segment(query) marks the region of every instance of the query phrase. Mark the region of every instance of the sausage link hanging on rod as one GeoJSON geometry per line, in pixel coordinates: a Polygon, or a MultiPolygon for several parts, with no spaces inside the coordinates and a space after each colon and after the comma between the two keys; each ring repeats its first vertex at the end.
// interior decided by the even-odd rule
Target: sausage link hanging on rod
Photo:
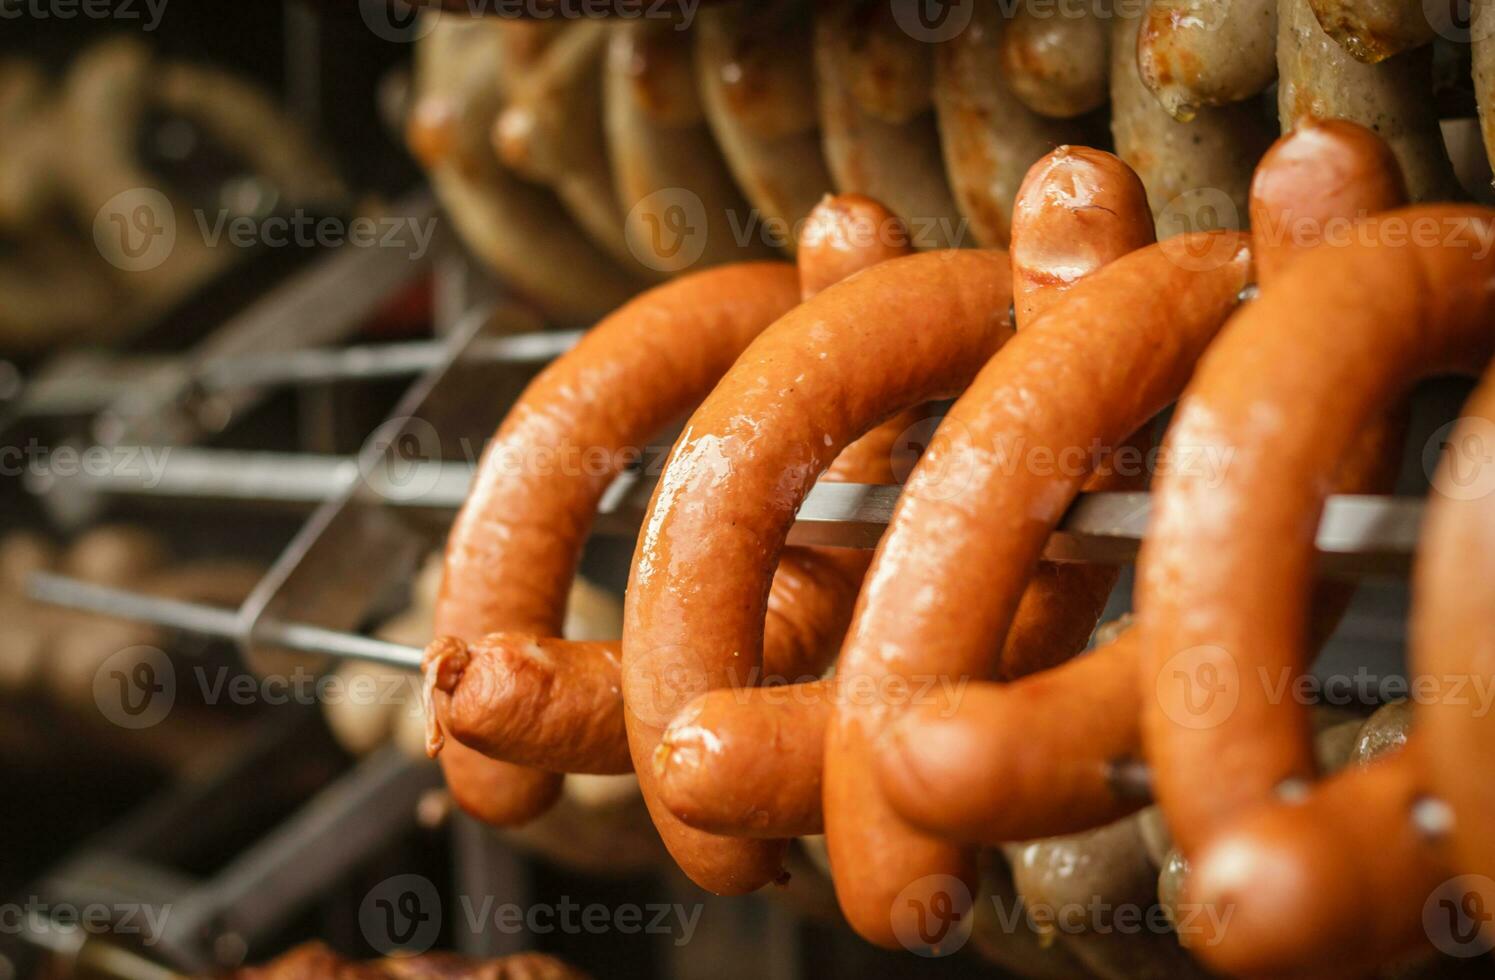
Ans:
{"type": "Polygon", "coordinates": [[[635,554],[625,614],[624,689],[630,745],[651,814],[674,858],[694,881],[717,893],[743,893],[775,879],[781,872],[784,842],[725,838],[699,832],[681,823],[660,800],[651,762],[667,722],[692,698],[715,688],[750,686],[758,664],[769,575],[795,511],[814,479],[844,446],[890,414],[960,390],[989,355],[1009,338],[1010,270],[1006,253],[942,251],[885,262],[827,290],[781,319],[743,355],[691,420],[673,451],[635,554]]]}
{"type": "Polygon", "coordinates": [[[1137,52],[1141,18],[1116,11],[1111,48],[1111,127],[1117,154],[1136,170],[1148,192],[1161,239],[1182,231],[1244,228],[1251,169],[1270,143],[1273,135],[1253,107],[1244,103],[1199,109],[1189,122],[1181,122],[1170,115],[1144,83],[1139,70],[1137,52]]]}
{"type": "MultiPolygon", "coordinates": [[[[1495,372],[1487,371],[1483,382],[1466,404],[1448,442],[1433,488],[1414,577],[1415,599],[1411,622],[1412,664],[1416,674],[1471,687],[1495,675],[1495,632],[1491,628],[1494,545],[1495,521],[1495,444],[1495,372]]],[[[1488,884],[1495,876],[1495,850],[1488,831],[1495,818],[1495,782],[1489,774],[1495,753],[1495,725],[1488,713],[1479,711],[1473,698],[1446,697],[1415,702],[1412,712],[1428,750],[1422,757],[1430,785],[1452,809],[1453,825],[1447,847],[1456,866],[1467,875],[1465,888],[1477,889],[1486,909],[1495,908],[1495,894],[1488,884]]]]}
{"type": "Polygon", "coordinates": [[[641,263],[625,240],[622,210],[613,184],[602,120],[602,70],[609,34],[609,26],[600,22],[584,22],[570,26],[545,48],[529,71],[513,81],[509,101],[496,120],[491,135],[495,152],[505,164],[527,179],[549,185],[579,227],[625,270],[649,280],[660,274],[641,263]]]}
{"type": "Polygon", "coordinates": [[[618,197],[625,216],[625,232],[630,249],[650,268],[670,274],[727,262],[771,257],[775,251],[758,239],[739,240],[735,230],[746,226],[752,215],[707,127],[697,93],[690,35],[672,20],[642,19],[613,23],[604,71],[604,123],[618,197]]]}
{"type": "Polygon", "coordinates": [[[815,74],[825,158],[839,192],[863,194],[881,202],[909,224],[918,248],[947,247],[965,244],[959,213],[945,178],[932,106],[934,46],[909,36],[895,21],[888,5],[858,3],[854,0],[821,0],[815,10],[815,74]]]}
{"type": "Polygon", "coordinates": [[[1278,75],[1276,57],[1278,0],[1150,0],[1141,24],[1135,51],[1142,81],[1164,107],[1177,120],[1187,122],[1203,107],[1221,106],[1246,100],[1264,91],[1278,75]]]}
{"type": "Polygon", "coordinates": [[[1361,64],[1325,34],[1307,0],[1280,0],[1277,54],[1279,74],[1278,107],[1282,132],[1290,131],[1304,117],[1349,119],[1374,131],[1389,144],[1401,167],[1413,203],[1456,199],[1462,196],[1442,136],[1432,90],[1432,51],[1429,47],[1407,52],[1375,65],[1361,64]]]}
{"type": "MultiPolygon", "coordinates": [[[[1234,307],[1251,263],[1244,237],[1231,233],[1205,233],[1137,251],[1094,273],[1004,348],[952,410],[907,484],[868,578],[837,671],[842,690],[909,690],[938,680],[989,676],[997,666],[993,641],[1005,637],[1047,536],[1088,475],[1087,468],[1003,466],[1004,450],[1062,452],[1067,447],[1114,446],[1158,412],[1182,386],[1198,354],[1234,307]],[[1213,258],[1200,270],[1178,258],[1202,249],[1213,258]]],[[[857,703],[842,696],[826,742],[825,825],[842,908],[854,928],[871,941],[892,947],[911,912],[894,899],[921,882],[969,881],[972,854],[965,848],[919,834],[891,810],[873,781],[877,740],[897,713],[895,705],[873,697],[857,703]]]]}
{"type": "Polygon", "coordinates": [[[755,211],[741,220],[742,228],[767,235],[771,242],[792,253],[799,227],[821,196],[833,186],[822,151],[816,107],[812,39],[812,8],[806,0],[779,0],[750,2],[740,1],[700,10],[695,35],[695,62],[701,101],[708,124],[735,179],[755,211]]]}
{"type": "MultiPolygon", "coordinates": [[[[490,759],[461,744],[464,729],[484,730],[499,694],[508,698],[499,708],[528,703],[531,711],[562,710],[574,702],[551,699],[544,691],[512,686],[515,680],[544,681],[539,671],[485,673],[489,658],[462,663],[466,648],[445,638],[474,642],[497,630],[550,638],[560,634],[566,599],[586,535],[602,493],[633,452],[701,398],[757,333],[798,301],[798,286],[792,266],[756,263],[713,270],[661,286],[621,308],[537,377],[511,410],[487,451],[471,492],[451,531],[435,625],[437,637],[427,661],[428,715],[434,733],[451,726],[457,734],[441,754],[457,802],[492,823],[520,823],[534,816],[555,798],[530,787],[558,786],[559,776],[490,759]],[[564,463],[567,449],[605,462],[603,467],[564,463]],[[596,390],[616,393],[605,405],[592,399],[596,390]],[[465,669],[473,669],[471,685],[460,684],[465,669]]],[[[531,713],[536,724],[525,735],[543,739],[534,756],[521,746],[508,757],[553,766],[545,736],[565,736],[574,722],[563,717],[553,726],[531,713]]]]}
{"type": "Polygon", "coordinates": [[[1495,213],[1477,208],[1423,207],[1399,210],[1361,222],[1351,245],[1318,250],[1297,260],[1248,307],[1209,353],[1179,407],[1165,446],[1230,458],[1228,480],[1216,481],[1178,469],[1164,474],[1155,485],[1153,522],[1139,564],[1144,644],[1144,737],[1156,794],[1182,851],[1189,857],[1229,820],[1269,800],[1284,781],[1312,777],[1313,767],[1306,710],[1291,699],[1274,698],[1262,678],[1289,677],[1305,669],[1304,630],[1314,563],[1311,529],[1345,456],[1365,427],[1425,374],[1480,369],[1495,346],[1489,324],[1495,305],[1487,285],[1495,271],[1495,213]]]}
{"type": "MultiPolygon", "coordinates": [[[[879,763],[882,782],[894,806],[915,825],[963,841],[1007,841],[1086,829],[1128,813],[1138,801],[1116,791],[1111,767],[1140,753],[1139,645],[1131,630],[1071,665],[1004,687],[972,686],[957,713],[922,706],[896,724],[879,763]],[[1050,728],[1024,720],[1065,716],[1067,724],[1050,728]],[[1022,754],[989,752],[985,745],[1022,745],[1022,754]],[[1031,761],[1043,760],[1042,779],[1030,767],[1031,761]]],[[[1252,186],[1253,239],[1261,280],[1270,283],[1293,258],[1320,243],[1330,220],[1352,221],[1400,202],[1404,198],[1399,171],[1388,149],[1370,132],[1347,122],[1308,125],[1282,139],[1264,158],[1252,186]]],[[[1375,427],[1339,473],[1341,492],[1386,492],[1399,460],[1399,425],[1375,427]]],[[[1314,602],[1314,646],[1333,631],[1349,595],[1334,587],[1320,587],[1314,602]]]]}
{"type": "MultiPolygon", "coordinates": [[[[457,741],[493,757],[562,772],[624,773],[631,770],[622,710],[618,643],[568,643],[542,628],[557,615],[556,592],[573,572],[590,515],[613,472],[573,480],[501,472],[486,462],[473,498],[521,503],[501,516],[465,516],[459,526],[491,533],[497,528],[510,549],[519,548],[526,528],[565,527],[572,537],[556,535],[550,560],[557,577],[539,588],[540,607],[512,620],[532,624],[466,644],[440,640],[430,654],[432,690],[446,695],[445,709],[434,714],[433,748],[444,725],[457,741]]],[[[583,344],[552,367],[518,403],[492,451],[522,461],[529,450],[538,458],[548,449],[573,445],[613,457],[637,443],[703,393],[708,373],[663,390],[644,361],[654,346],[620,360],[618,352],[644,343],[640,331],[649,331],[648,343],[714,348],[701,353],[719,373],[750,333],[702,330],[698,319],[671,324],[660,308],[669,292],[650,293],[649,317],[624,313],[596,327],[583,344]],[[558,391],[588,391],[603,382],[649,393],[661,403],[640,404],[620,422],[615,405],[578,409],[563,423],[554,399],[558,391]],[[523,419],[538,415],[544,421],[523,428],[523,419]]],[[[871,554],[860,550],[791,547],[785,550],[770,590],[764,640],[766,677],[795,679],[819,674],[837,650],[871,554]]],[[[875,203],[852,195],[822,201],[807,224],[799,261],[801,296],[810,297],[832,281],[905,252],[907,235],[895,218],[875,203]]],[[[847,448],[823,477],[830,481],[892,483],[897,439],[910,422],[900,416],[847,448]]],[[[537,545],[512,558],[508,576],[523,570],[527,582],[534,582],[537,545]]],[[[487,562],[507,554],[485,539],[468,548],[487,562]]],[[[719,275],[701,283],[697,299],[718,279],[723,290],[738,284],[719,275]]]]}
{"type": "Polygon", "coordinates": [[[997,3],[974,4],[970,22],[959,35],[935,47],[935,97],[945,170],[961,212],[979,243],[991,247],[1007,247],[1014,200],[1029,166],[1060,144],[1086,142],[1087,127],[1082,121],[1046,119],[1020,102],[1004,74],[995,67],[1008,26],[997,3]]]}

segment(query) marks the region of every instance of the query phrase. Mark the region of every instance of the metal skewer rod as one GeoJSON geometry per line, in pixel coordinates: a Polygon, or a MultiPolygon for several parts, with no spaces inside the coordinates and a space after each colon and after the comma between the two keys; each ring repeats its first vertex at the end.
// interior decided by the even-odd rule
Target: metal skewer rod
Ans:
{"type": "MultiPolygon", "coordinates": [[[[35,601],[237,642],[244,639],[244,625],[237,610],[147,595],[48,573],[34,573],[28,580],[28,595],[35,601]]],[[[423,652],[417,648],[301,623],[262,622],[255,633],[258,642],[300,652],[349,659],[367,660],[402,668],[419,669],[423,652]]]]}
{"type": "MultiPolygon", "coordinates": [[[[13,418],[89,414],[104,409],[135,386],[154,378],[183,371],[202,392],[210,393],[282,385],[365,380],[419,375],[442,366],[451,355],[447,339],[426,340],[213,357],[192,368],[181,358],[143,356],[90,365],[74,374],[45,375],[19,388],[11,414],[13,418]]],[[[584,330],[539,331],[480,339],[470,346],[462,359],[467,363],[545,364],[566,352],[580,340],[584,330]]]]}
{"type": "MultiPolygon", "coordinates": [[[[402,459],[393,465],[362,468],[350,457],[172,447],[168,450],[116,446],[115,451],[140,462],[62,478],[43,476],[28,481],[33,492],[60,491],[175,498],[196,498],[315,505],[346,491],[359,481],[380,505],[450,512],[462,506],[474,475],[471,463],[402,459]]],[[[1315,540],[1326,572],[1333,574],[1398,574],[1406,571],[1417,542],[1423,501],[1412,497],[1338,495],[1328,499],[1315,540]]],[[[1090,493],[1077,498],[1044,549],[1048,560],[1122,563],[1133,559],[1149,523],[1151,501],[1148,493],[1090,493]]],[[[895,486],[821,482],[815,486],[798,513],[789,536],[790,544],[874,548],[892,515],[901,488],[895,486]]],[[[635,533],[648,507],[650,484],[628,473],[613,485],[599,510],[598,531],[611,534],[635,533]]]]}

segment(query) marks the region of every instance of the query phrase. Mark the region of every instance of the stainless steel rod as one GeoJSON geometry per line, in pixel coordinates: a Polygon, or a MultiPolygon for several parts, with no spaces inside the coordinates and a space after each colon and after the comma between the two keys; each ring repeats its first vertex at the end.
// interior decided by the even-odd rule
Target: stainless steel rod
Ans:
{"type": "MultiPolygon", "coordinates": [[[[33,573],[28,582],[28,595],[35,601],[237,642],[243,638],[244,627],[237,610],[146,595],[48,573],[33,573]]],[[[295,651],[339,658],[368,660],[402,668],[418,669],[423,652],[416,648],[303,623],[262,622],[255,635],[258,642],[295,651]]]]}
{"type": "MultiPolygon", "coordinates": [[[[372,498],[387,505],[453,511],[464,501],[474,472],[470,463],[417,460],[360,470],[357,461],[344,457],[172,447],[149,454],[143,448],[129,457],[153,461],[150,465],[118,466],[68,477],[69,488],[83,492],[141,496],[319,504],[361,481],[372,498]]],[[[1397,574],[1405,571],[1416,546],[1423,506],[1421,498],[1341,495],[1328,499],[1315,540],[1326,570],[1333,574],[1397,574]]],[[[1072,506],[1046,547],[1045,558],[1056,561],[1098,561],[1120,563],[1133,559],[1150,521],[1150,496],[1145,493],[1096,493],[1082,495],[1072,506]]],[[[789,534],[790,544],[874,548],[891,516],[901,488],[883,485],[820,483],[809,494],[789,534]]],[[[635,532],[647,507],[651,485],[633,478],[613,487],[599,512],[598,530],[612,535],[635,532]]],[[[34,492],[53,489],[51,477],[31,481],[34,492]]]]}

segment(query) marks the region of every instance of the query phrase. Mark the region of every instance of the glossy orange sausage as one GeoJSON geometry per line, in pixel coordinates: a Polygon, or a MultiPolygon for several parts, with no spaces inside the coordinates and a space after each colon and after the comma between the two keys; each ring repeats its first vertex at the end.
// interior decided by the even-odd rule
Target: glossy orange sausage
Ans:
{"type": "Polygon", "coordinates": [[[1146,801],[1117,793],[1112,766],[1136,757],[1140,744],[1137,686],[1139,649],[1136,629],[1127,629],[1115,641],[1061,665],[1008,684],[972,683],[963,689],[956,704],[933,703],[917,706],[893,723],[877,748],[876,766],[879,785],[897,814],[922,831],[958,842],[996,844],[1078,832],[1109,823],[1142,806],[1146,801]]]}
{"type": "MultiPolygon", "coordinates": [[[[619,643],[574,643],[530,632],[490,634],[471,646],[445,639],[429,653],[431,689],[447,695],[445,711],[433,712],[431,750],[440,751],[444,726],[456,740],[491,757],[559,772],[618,773],[631,771],[622,711],[619,643]]],[[[788,548],[782,557],[770,593],[764,639],[766,679],[798,680],[819,675],[838,648],[870,556],[864,550],[788,548]]],[[[812,296],[836,278],[907,251],[907,237],[896,218],[869,198],[828,196],[811,215],[798,261],[802,296],[812,296]]],[[[892,483],[897,438],[912,420],[897,417],[844,450],[823,478],[833,481],[892,483]]],[[[593,345],[585,357],[602,357],[608,349],[593,345]]],[[[551,520],[569,522],[576,518],[557,514],[551,520]]],[[[626,329],[603,324],[597,330],[626,329]]]]}
{"type": "MultiPolygon", "coordinates": [[[[1463,691],[1449,690],[1449,697],[1415,701],[1413,708],[1418,737],[1437,749],[1426,754],[1425,765],[1430,785],[1454,810],[1451,853],[1460,872],[1495,879],[1495,847],[1487,831],[1495,817],[1495,785],[1489,760],[1495,757],[1495,725],[1477,700],[1476,683],[1495,677],[1495,647],[1490,623],[1495,604],[1492,600],[1495,520],[1495,446],[1495,377],[1489,371],[1462,411],[1430,494],[1414,578],[1415,598],[1411,621],[1412,665],[1416,673],[1463,686],[1463,691]]],[[[1481,891],[1486,908],[1495,908],[1495,894],[1488,885],[1481,891]]]]}
{"type": "MultiPolygon", "coordinates": [[[[838,683],[877,690],[939,678],[987,678],[995,668],[993,638],[1004,637],[1048,536],[1093,467],[1039,465],[1076,446],[1115,446],[1153,416],[1182,388],[1200,351],[1234,308],[1251,266],[1247,241],[1237,233],[1203,233],[1146,248],[1119,259],[1076,285],[1062,303],[1022,331],[994,358],[951,411],[908,482],[867,579],[838,666],[838,683]],[[1219,258],[1201,269],[1187,268],[1178,255],[1202,250],[1219,258]],[[1016,466],[1007,463],[1013,451],[1022,453],[1016,466]]],[[[825,764],[825,820],[838,896],[848,920],[866,939],[890,947],[897,943],[898,917],[915,914],[895,897],[912,883],[940,874],[971,882],[971,852],[916,832],[890,808],[873,779],[876,741],[898,712],[897,698],[855,704],[842,697],[828,734],[825,764]]]]}
{"type": "MultiPolygon", "coordinates": [[[[1136,801],[1118,797],[1109,777],[1114,763],[1140,755],[1138,648],[1134,631],[1129,631],[1111,645],[1070,664],[1004,689],[976,683],[967,691],[959,710],[944,715],[925,707],[900,722],[882,753],[879,770],[890,801],[911,823],[954,839],[973,842],[1013,840],[1083,830],[1112,820],[1135,808],[1136,801]],[[1016,753],[991,752],[987,746],[1013,745],[1016,753]],[[1048,778],[1033,779],[1041,762],[1048,778]]],[[[1399,171],[1388,149],[1373,134],[1351,123],[1305,126],[1279,141],[1260,164],[1252,189],[1253,238],[1261,280],[1269,281],[1294,257],[1322,240],[1325,222],[1340,216],[1353,220],[1401,201],[1399,171]]],[[[1341,470],[1339,488],[1346,492],[1384,492],[1394,474],[1399,455],[1386,449],[1401,434],[1398,426],[1381,426],[1361,440],[1363,448],[1341,470]]],[[[1332,632],[1349,594],[1325,586],[1314,601],[1314,646],[1332,632]]]]}
{"type": "Polygon", "coordinates": [[[1060,300],[1072,285],[1121,255],[1153,243],[1155,236],[1145,189],[1133,170],[1114,155],[1086,147],[1062,146],[1045,156],[1029,169],[1015,198],[1011,248],[1015,310],[1019,329],[1060,300]]]}
{"type": "MultiPolygon", "coordinates": [[[[755,335],[799,300],[794,267],[780,264],[747,264],[711,271],[663,285],[626,304],[537,377],[509,413],[485,455],[475,482],[449,536],[442,586],[435,609],[435,635],[473,642],[494,631],[509,631],[553,638],[560,632],[568,590],[599,499],[610,482],[646,440],[699,400],[755,335]],[[566,467],[564,450],[583,452],[605,465],[566,467]],[[594,398],[597,391],[616,393],[604,404],[594,398]]],[[[488,822],[517,823],[535,816],[555,800],[559,776],[450,748],[442,757],[449,785],[460,804],[488,822]]],[[[455,645],[439,639],[427,659],[430,724],[451,725],[451,699],[462,679],[444,665],[455,645]]],[[[477,698],[479,715],[492,707],[477,698]]]]}
{"type": "Polygon", "coordinates": [[[661,800],[669,811],[690,827],[716,834],[763,838],[788,838],[822,833],[821,776],[825,734],[835,690],[832,679],[777,687],[716,689],[693,699],[672,721],[663,734],[653,764],[661,800]]]}
{"type": "Polygon", "coordinates": [[[1269,800],[1281,782],[1313,774],[1307,710],[1290,698],[1278,698],[1264,678],[1290,677],[1305,668],[1304,629],[1318,519],[1342,458],[1361,430],[1421,376],[1442,371],[1477,371],[1495,347],[1490,315],[1495,312],[1495,213],[1478,208],[1417,207],[1362,221],[1351,245],[1321,248],[1295,262],[1236,318],[1205,359],[1176,415],[1165,447],[1229,456],[1229,480],[1219,481],[1179,467],[1156,482],[1153,523],[1139,563],[1144,649],[1144,738],[1157,796],[1181,849],[1190,856],[1227,820],[1269,800]]]}
{"type": "Polygon", "coordinates": [[[748,686],[759,664],[768,578],[795,512],[814,480],[847,443],[897,411],[960,391],[987,357],[1009,338],[1010,262],[1003,252],[947,251],[910,256],[882,263],[826,290],[781,319],[751,346],[687,424],[658,487],[636,552],[625,609],[624,696],[631,750],[653,819],[675,860],[700,886],[721,894],[749,892],[780,875],[784,842],[724,838],[693,830],[674,817],[660,799],[650,765],[665,724],[692,698],[715,688],[748,686]]]}
{"type": "Polygon", "coordinates": [[[1184,893],[1185,906],[1219,910],[1219,915],[1198,914],[1194,920],[1202,932],[1189,940],[1191,950],[1213,968],[1231,975],[1304,977],[1360,976],[1427,944],[1423,906],[1449,874],[1438,860],[1433,842],[1413,830],[1414,806],[1426,796],[1420,736],[1415,736],[1397,753],[1329,777],[1305,801],[1269,803],[1245,816],[1202,846],[1193,858],[1184,893]]]}

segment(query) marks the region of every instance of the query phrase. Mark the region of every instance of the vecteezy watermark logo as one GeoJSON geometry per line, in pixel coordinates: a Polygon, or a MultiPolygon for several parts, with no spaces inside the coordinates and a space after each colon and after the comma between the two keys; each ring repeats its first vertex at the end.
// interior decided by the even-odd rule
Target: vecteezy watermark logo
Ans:
{"type": "Polygon", "coordinates": [[[1479,416],[1468,416],[1439,426],[1424,445],[1422,456],[1423,467],[1435,492],[1450,499],[1464,501],[1481,499],[1495,492],[1495,421],[1479,416]]]}
{"type": "Polygon", "coordinates": [[[172,910],[171,904],[155,905],[136,903],[48,903],[33,894],[24,902],[0,903],[0,935],[22,935],[72,934],[80,931],[90,935],[138,937],[143,946],[152,946],[160,941],[172,910]]]}
{"type": "Polygon", "coordinates": [[[371,487],[388,499],[410,501],[419,500],[433,491],[440,479],[441,439],[433,425],[424,419],[409,417],[391,419],[380,425],[365,442],[365,447],[359,458],[361,474],[371,487]]]}
{"type": "Polygon", "coordinates": [[[900,483],[913,479],[908,489],[922,499],[947,502],[967,490],[974,476],[976,459],[974,443],[969,428],[957,419],[931,417],[917,422],[900,432],[892,447],[892,471],[900,483]]]}
{"type": "Polygon", "coordinates": [[[1225,722],[1235,710],[1240,698],[1240,677],[1235,658],[1221,646],[1199,645],[1182,651],[1169,658],[1157,676],[1155,694],[1167,715],[1176,725],[1195,730],[1205,730],[1217,727],[1225,722]]]}
{"type": "Polygon", "coordinates": [[[26,17],[35,20],[72,20],[77,19],[131,21],[139,22],[142,30],[152,32],[158,28],[165,13],[168,0],[0,0],[0,19],[15,19],[26,17]]]}
{"type": "Polygon", "coordinates": [[[908,36],[918,41],[929,43],[941,43],[951,40],[963,32],[970,24],[976,0],[888,0],[895,23],[908,36]]]}
{"type": "Polygon", "coordinates": [[[422,16],[419,9],[405,0],[358,0],[359,11],[364,22],[374,34],[383,40],[398,43],[412,43],[430,33],[435,27],[438,17],[434,15],[422,16]]]}
{"type": "Polygon", "coordinates": [[[379,883],[367,893],[359,907],[359,924],[365,939],[383,955],[423,953],[434,946],[440,934],[442,919],[441,898],[433,882],[421,875],[412,873],[393,876],[379,883]]]}
{"type": "Polygon", "coordinates": [[[93,226],[94,241],[101,255],[119,269],[130,272],[144,272],[157,268],[169,258],[175,247],[177,231],[175,209],[163,193],[151,188],[134,188],[119,193],[107,201],[96,215],[93,226]]]}
{"type": "Polygon", "coordinates": [[[892,928],[901,945],[918,956],[939,957],[950,955],[964,946],[971,934],[974,923],[972,895],[966,884],[956,877],[944,874],[933,874],[917,879],[898,892],[890,912],[892,928]]]}
{"type": "Polygon", "coordinates": [[[1495,881],[1483,875],[1462,875],[1447,880],[1429,895],[1423,907],[1423,925],[1427,935],[1437,949],[1452,957],[1469,958],[1481,956],[1495,949],[1495,903],[1490,900],[1495,894],[1495,881]]]}
{"type": "Polygon", "coordinates": [[[630,210],[625,220],[625,236],[630,251],[639,262],[656,271],[671,273],[683,271],[700,259],[707,245],[709,224],[704,204],[699,196],[686,188],[666,188],[654,192],[639,200],[630,210]]]}
{"type": "Polygon", "coordinates": [[[165,719],[174,705],[177,685],[174,666],[162,650],[148,646],[135,646],[120,650],[108,657],[94,674],[93,693],[96,705],[107,720],[123,728],[137,730],[153,727],[165,719]]]}
{"type": "Polygon", "coordinates": [[[622,680],[624,700],[630,713],[646,724],[663,728],[692,700],[709,689],[706,679],[711,676],[704,658],[692,647],[681,644],[669,644],[626,658],[622,680]]]}
{"type": "Polygon", "coordinates": [[[1193,237],[1192,233],[1236,229],[1241,227],[1240,213],[1233,199],[1221,189],[1210,187],[1200,187],[1188,190],[1171,199],[1156,216],[1157,234],[1163,252],[1175,265],[1189,271],[1205,271],[1222,267],[1231,261],[1240,251],[1239,243],[1226,236],[1193,237]]]}
{"type": "Polygon", "coordinates": [[[608,905],[596,902],[583,905],[563,894],[556,903],[537,903],[525,906],[514,903],[497,903],[490,894],[477,903],[464,894],[460,899],[465,925],[475,935],[490,929],[502,934],[518,934],[524,932],[536,935],[558,934],[569,935],[616,933],[672,936],[674,946],[682,947],[691,941],[704,907],[700,904],[660,903],[608,905]]]}
{"type": "Polygon", "coordinates": [[[1428,23],[1439,36],[1463,45],[1484,40],[1495,34],[1495,7],[1475,0],[1422,0],[1423,13],[1428,23]]]}

